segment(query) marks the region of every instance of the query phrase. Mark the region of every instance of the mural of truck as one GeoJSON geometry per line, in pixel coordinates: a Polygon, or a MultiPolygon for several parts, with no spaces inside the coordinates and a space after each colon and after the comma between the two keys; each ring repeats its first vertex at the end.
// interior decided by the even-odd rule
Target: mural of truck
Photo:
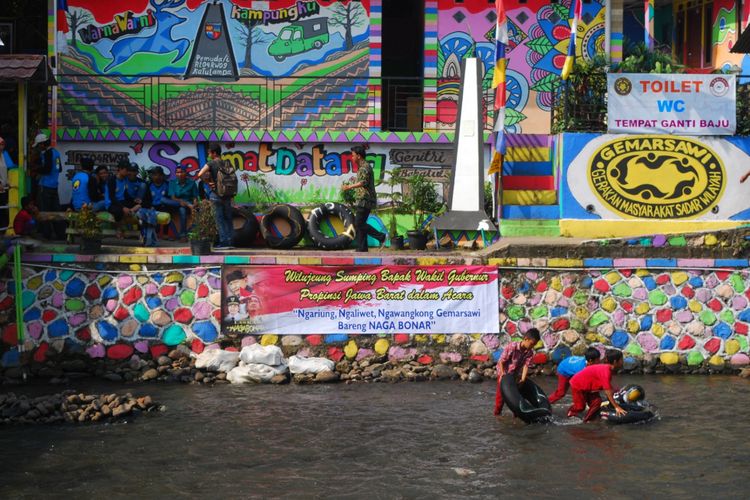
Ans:
{"type": "Polygon", "coordinates": [[[320,18],[301,20],[297,21],[281,29],[279,33],[278,38],[271,43],[268,49],[268,53],[278,61],[283,61],[286,57],[306,52],[315,49],[319,49],[325,44],[329,42],[328,23],[328,17],[322,17],[320,18]]]}

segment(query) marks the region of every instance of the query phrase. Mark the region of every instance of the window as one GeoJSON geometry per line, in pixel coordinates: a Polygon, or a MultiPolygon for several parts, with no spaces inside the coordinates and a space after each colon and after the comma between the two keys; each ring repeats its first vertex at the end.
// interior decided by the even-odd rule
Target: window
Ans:
{"type": "Polygon", "coordinates": [[[712,6],[710,2],[703,5],[703,67],[711,66],[712,60],[713,41],[712,10],[712,6]]]}

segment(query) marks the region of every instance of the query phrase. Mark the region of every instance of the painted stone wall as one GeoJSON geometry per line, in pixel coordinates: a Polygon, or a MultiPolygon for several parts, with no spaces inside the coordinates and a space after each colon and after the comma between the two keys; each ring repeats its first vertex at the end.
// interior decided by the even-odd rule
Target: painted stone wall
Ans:
{"type": "MultiPolygon", "coordinates": [[[[337,362],[344,358],[359,359],[378,353],[395,362],[422,359],[426,361],[491,363],[499,357],[505,344],[533,326],[544,332],[535,361],[541,364],[571,353],[580,354],[589,346],[620,348],[631,361],[657,357],[666,365],[681,363],[697,367],[709,361],[714,367],[747,365],[750,361],[747,336],[750,329],[750,270],[715,270],[540,270],[501,269],[499,302],[501,334],[411,335],[404,334],[275,336],[224,338],[219,334],[219,267],[153,270],[135,264],[116,271],[105,271],[25,267],[23,301],[26,347],[36,361],[43,362],[51,348],[52,352],[84,352],[92,358],[128,359],[132,354],[187,343],[194,351],[231,345],[238,347],[256,342],[283,345],[288,355],[295,353],[325,355],[337,362]]],[[[13,281],[0,281],[0,319],[3,323],[3,365],[18,359],[16,330],[13,320],[13,281]]]]}

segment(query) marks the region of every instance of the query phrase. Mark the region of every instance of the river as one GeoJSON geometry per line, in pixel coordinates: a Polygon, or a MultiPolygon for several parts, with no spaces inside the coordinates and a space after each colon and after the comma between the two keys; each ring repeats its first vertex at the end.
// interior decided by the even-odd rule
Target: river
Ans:
{"type": "MultiPolygon", "coordinates": [[[[205,386],[168,384],[124,385],[78,380],[73,388],[86,393],[130,392],[138,396],[147,394],[167,406],[164,413],[142,415],[128,422],[115,424],[17,426],[0,426],[0,497],[143,498],[495,498],[502,496],[549,498],[644,498],[662,497],[747,498],[746,468],[750,460],[750,446],[745,440],[750,427],[745,411],[750,400],[750,382],[739,377],[663,376],[616,376],[616,384],[638,383],[645,388],[648,400],[659,408],[660,418],[645,424],[618,426],[561,419],[554,425],[526,425],[507,416],[499,420],[492,415],[494,384],[449,382],[379,384],[205,386]]],[[[38,395],[62,390],[57,386],[3,387],[3,391],[38,395]]],[[[556,381],[553,377],[535,378],[549,394],[556,381]]],[[[570,396],[554,407],[556,415],[563,415],[570,396]]]]}

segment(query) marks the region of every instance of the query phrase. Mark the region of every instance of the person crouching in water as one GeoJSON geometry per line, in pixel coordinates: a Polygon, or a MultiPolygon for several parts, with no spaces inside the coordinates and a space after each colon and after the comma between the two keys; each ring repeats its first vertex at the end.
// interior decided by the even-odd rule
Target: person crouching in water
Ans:
{"type": "Polygon", "coordinates": [[[568,411],[567,417],[576,416],[588,406],[588,410],[584,417],[583,422],[589,422],[598,416],[602,401],[599,391],[604,390],[608,400],[619,416],[627,413],[614,399],[613,390],[611,382],[613,372],[622,368],[623,364],[623,357],[621,352],[617,350],[607,350],[606,355],[607,364],[596,364],[588,366],[572,377],[570,381],[572,392],[573,403],[568,411]]]}
{"type": "Polygon", "coordinates": [[[533,347],[540,341],[540,332],[535,328],[531,328],[524,335],[522,341],[509,343],[504,350],[497,364],[497,373],[498,375],[494,411],[494,415],[500,416],[504,405],[501,390],[501,381],[504,375],[509,374],[514,375],[519,385],[525,383],[534,352],[533,347]]]}
{"type": "Polygon", "coordinates": [[[587,366],[598,363],[601,356],[599,350],[593,347],[589,347],[583,356],[570,356],[564,359],[558,364],[557,369],[558,386],[555,392],[548,399],[551,404],[563,398],[567,392],[571,378],[587,366]]]}

